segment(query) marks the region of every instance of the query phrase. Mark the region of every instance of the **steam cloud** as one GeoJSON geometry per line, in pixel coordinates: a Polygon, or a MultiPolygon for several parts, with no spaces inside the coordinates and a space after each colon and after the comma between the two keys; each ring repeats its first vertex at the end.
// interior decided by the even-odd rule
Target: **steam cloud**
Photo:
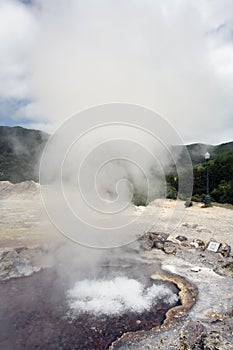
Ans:
{"type": "Polygon", "coordinates": [[[161,0],[157,1],[89,0],[54,0],[48,1],[34,0],[25,4],[18,0],[0,0],[0,77],[1,81],[0,104],[2,115],[10,115],[15,123],[20,120],[21,124],[51,131],[68,117],[81,110],[99,104],[114,102],[123,102],[143,105],[156,111],[167,118],[180,132],[187,143],[192,141],[215,143],[232,138],[232,114],[233,110],[232,97],[233,84],[232,73],[233,52],[232,45],[232,20],[233,0],[211,1],[161,0]]]}
{"type": "MultiPolygon", "coordinates": [[[[177,163],[171,148],[172,142],[181,144],[182,140],[169,123],[154,112],[138,106],[126,104],[107,104],[83,111],[66,121],[49,140],[42,158],[40,176],[43,199],[51,220],[62,233],[76,242],[94,247],[114,247],[131,242],[150,229],[159,218],[161,208],[152,212],[149,208],[143,211],[142,220],[134,214],[131,202],[135,193],[144,195],[147,202],[157,198],[166,199],[166,183],[165,174],[171,163],[177,163]]],[[[183,168],[177,167],[180,188],[186,187],[184,192],[188,198],[192,190],[192,165],[187,151],[183,153],[186,169],[185,178],[183,174],[183,168]]],[[[173,224],[169,225],[171,231],[174,226],[174,222],[179,221],[184,210],[184,205],[181,211],[174,211],[173,224]]]]}

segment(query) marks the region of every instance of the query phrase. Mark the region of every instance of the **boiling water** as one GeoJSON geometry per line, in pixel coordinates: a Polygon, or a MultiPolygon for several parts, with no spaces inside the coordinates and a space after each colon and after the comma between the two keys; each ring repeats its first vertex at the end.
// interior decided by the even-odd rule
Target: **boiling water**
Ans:
{"type": "Polygon", "coordinates": [[[73,284],[58,275],[56,271],[51,269],[39,272],[29,277],[20,278],[0,283],[0,298],[1,302],[0,313],[0,349],[9,350],[15,349],[20,350],[52,350],[56,349],[67,350],[71,349],[82,350],[103,350],[108,349],[112,342],[126,332],[142,330],[148,330],[162,323],[168,310],[177,303],[177,288],[168,283],[163,284],[151,282],[149,278],[154,268],[141,264],[136,264],[127,270],[127,276],[123,276],[126,272],[116,269],[113,277],[109,270],[96,278],[83,279],[73,284]]]}
{"type": "Polygon", "coordinates": [[[77,281],[72,289],[67,292],[70,307],[76,315],[86,312],[93,314],[97,316],[102,314],[109,315],[120,315],[131,312],[142,313],[149,310],[157,304],[157,303],[162,301],[167,304],[173,304],[178,301],[178,296],[168,287],[164,285],[154,285],[147,287],[137,280],[125,276],[123,277],[116,277],[111,280],[101,279],[103,280],[89,280],[77,281]]]}

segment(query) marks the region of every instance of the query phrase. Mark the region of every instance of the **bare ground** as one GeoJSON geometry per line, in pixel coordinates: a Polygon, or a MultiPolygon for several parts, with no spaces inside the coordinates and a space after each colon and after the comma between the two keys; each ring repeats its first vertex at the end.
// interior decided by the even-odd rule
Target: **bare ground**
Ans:
{"type": "MultiPolygon", "coordinates": [[[[155,259],[159,260],[163,269],[186,278],[191,281],[197,286],[199,293],[198,300],[187,318],[169,329],[156,332],[149,332],[129,343],[115,345],[114,349],[195,349],[220,349],[224,350],[233,348],[232,338],[233,332],[233,289],[232,276],[222,268],[227,262],[231,263],[232,256],[225,258],[216,253],[201,250],[194,247],[184,247],[177,244],[177,253],[169,255],[156,249],[146,252],[141,252],[141,260],[149,263],[155,259]],[[196,341],[188,337],[195,329],[196,341]]],[[[211,239],[221,243],[226,243],[233,247],[233,210],[215,206],[203,209],[201,204],[195,204],[191,207],[184,209],[184,202],[179,203],[174,215],[174,209],[176,205],[175,201],[167,200],[162,203],[155,202],[150,205],[151,214],[160,207],[160,218],[154,227],[158,232],[168,232],[170,241],[176,241],[175,237],[179,235],[187,237],[189,242],[196,238],[208,243],[211,239]],[[172,223],[173,229],[168,231],[168,222],[172,223]]],[[[26,247],[32,248],[51,241],[59,235],[49,222],[44,211],[39,193],[20,194],[1,197],[0,204],[0,246],[2,251],[9,248],[26,247]]],[[[143,210],[137,207],[133,215],[143,210]]]]}

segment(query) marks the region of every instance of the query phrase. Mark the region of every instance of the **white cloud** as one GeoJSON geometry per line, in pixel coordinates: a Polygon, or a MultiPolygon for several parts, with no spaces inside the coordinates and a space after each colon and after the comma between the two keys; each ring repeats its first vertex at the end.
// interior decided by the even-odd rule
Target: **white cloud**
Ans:
{"type": "Polygon", "coordinates": [[[29,63],[30,53],[36,29],[36,23],[30,11],[19,2],[10,0],[2,0],[0,4],[0,77],[1,85],[0,98],[4,99],[13,98],[22,99],[30,97],[30,92],[28,82],[28,76],[30,73],[30,67],[29,63]]]}
{"type": "Polygon", "coordinates": [[[211,1],[162,0],[158,1],[144,0],[119,1],[105,0],[68,1],[62,0],[41,1],[37,0],[34,6],[26,6],[16,1],[3,1],[0,6],[0,49],[4,54],[5,59],[0,69],[0,75],[4,88],[1,97],[33,98],[33,109],[26,116],[32,116],[32,122],[57,124],[79,110],[97,104],[115,101],[140,104],[158,111],[170,121],[187,141],[203,141],[215,143],[225,140],[230,135],[229,131],[233,110],[232,92],[233,88],[233,66],[232,23],[233,4],[231,0],[211,1]]]}

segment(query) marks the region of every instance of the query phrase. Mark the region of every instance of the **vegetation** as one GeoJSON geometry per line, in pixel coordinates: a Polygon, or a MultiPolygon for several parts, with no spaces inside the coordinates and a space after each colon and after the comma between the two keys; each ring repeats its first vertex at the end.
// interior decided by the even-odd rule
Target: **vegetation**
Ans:
{"type": "MultiPolygon", "coordinates": [[[[203,202],[206,194],[206,165],[204,159],[204,155],[207,151],[211,154],[211,158],[208,163],[209,175],[209,190],[212,202],[233,204],[233,141],[216,146],[197,144],[193,144],[187,146],[193,166],[193,181],[194,179],[192,201],[203,202]]],[[[173,198],[178,196],[178,190],[177,175],[175,171],[174,171],[166,177],[168,190],[167,195],[168,198],[173,198]]],[[[182,160],[182,146],[179,146],[180,157],[182,160]]],[[[179,196],[182,200],[182,190],[179,196]]]]}
{"type": "MultiPolygon", "coordinates": [[[[8,180],[15,183],[27,180],[31,180],[38,181],[39,172],[38,170],[40,157],[43,149],[48,139],[49,135],[37,130],[30,130],[19,127],[12,127],[0,126],[0,180],[8,180]]],[[[233,205],[233,142],[231,142],[215,146],[199,144],[193,144],[187,146],[193,165],[194,184],[192,201],[196,201],[203,202],[206,191],[206,165],[203,157],[204,153],[208,151],[211,155],[211,159],[209,162],[210,195],[212,201],[220,203],[227,203],[233,205]]],[[[182,190],[179,189],[179,180],[174,166],[172,171],[166,175],[167,189],[167,198],[176,199],[179,191],[179,198],[186,200],[185,194],[185,183],[182,190]]],[[[147,205],[148,201],[145,195],[139,191],[134,193],[133,202],[137,205],[147,205]]],[[[185,177],[185,164],[181,164],[184,172],[181,179],[186,179],[187,185],[191,179],[185,177]]],[[[177,149],[182,161],[183,146],[178,146],[177,149]]]]}
{"type": "MultiPolygon", "coordinates": [[[[212,201],[222,203],[226,203],[233,204],[233,150],[231,151],[217,154],[214,160],[209,161],[209,180],[210,194],[212,201]]],[[[194,177],[193,198],[195,199],[202,200],[206,190],[206,172],[205,165],[206,164],[202,163],[194,166],[194,177]]]]}
{"type": "Polygon", "coordinates": [[[144,206],[148,205],[148,203],[147,196],[142,193],[134,193],[132,201],[135,204],[133,205],[140,206],[144,206]]]}
{"type": "Polygon", "coordinates": [[[0,126],[0,181],[7,180],[16,183],[27,180],[31,180],[38,181],[38,170],[40,157],[45,144],[49,136],[41,131],[25,129],[21,127],[12,127],[0,126]]]}

